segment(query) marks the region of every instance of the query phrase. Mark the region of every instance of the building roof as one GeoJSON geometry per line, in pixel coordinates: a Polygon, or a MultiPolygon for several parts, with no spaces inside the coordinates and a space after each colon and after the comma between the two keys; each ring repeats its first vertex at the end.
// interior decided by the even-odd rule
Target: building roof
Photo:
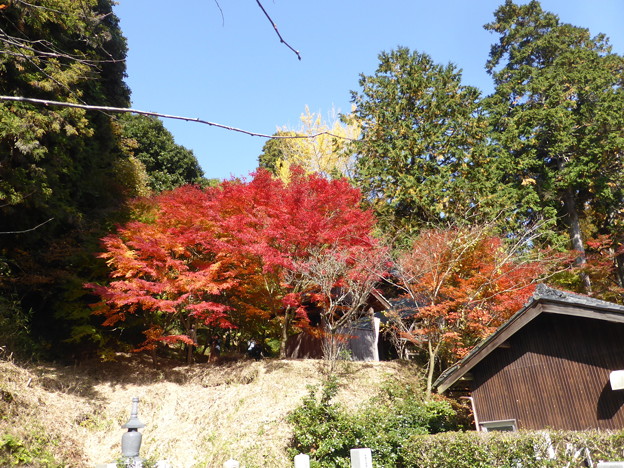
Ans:
{"type": "Polygon", "coordinates": [[[442,373],[434,383],[434,387],[441,393],[445,391],[461,378],[492,352],[541,313],[548,313],[577,316],[620,323],[624,323],[624,306],[577,294],[554,289],[542,284],[538,284],[533,295],[523,307],[491,335],[478,345],[460,361],[442,373]]]}

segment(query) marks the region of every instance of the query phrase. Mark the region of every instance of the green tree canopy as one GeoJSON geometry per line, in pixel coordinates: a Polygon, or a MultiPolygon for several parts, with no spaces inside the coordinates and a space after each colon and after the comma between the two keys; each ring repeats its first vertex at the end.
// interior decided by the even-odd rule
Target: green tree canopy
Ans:
{"type": "MultiPolygon", "coordinates": [[[[281,162],[287,160],[287,156],[289,143],[287,139],[272,138],[266,141],[262,148],[262,152],[258,157],[258,167],[269,171],[274,175],[278,175],[281,162]]],[[[295,136],[296,132],[279,130],[273,136],[295,136]]]]}
{"type": "Polygon", "coordinates": [[[383,225],[412,230],[425,223],[438,222],[478,202],[474,198],[474,189],[469,182],[481,157],[479,148],[484,139],[484,122],[480,114],[480,93],[475,87],[461,85],[461,73],[451,64],[444,66],[435,64],[430,56],[401,47],[391,52],[382,52],[379,56],[379,66],[373,76],[360,75],[361,92],[352,92],[352,101],[355,105],[354,117],[361,128],[361,138],[354,144],[358,157],[355,178],[382,217],[383,225]]]}
{"type": "Polygon", "coordinates": [[[603,34],[592,37],[587,29],[561,23],[557,15],[544,11],[536,0],[522,6],[508,0],[494,12],[494,20],[484,27],[500,36],[498,42],[492,46],[486,68],[495,80],[495,93],[485,101],[492,125],[491,136],[498,147],[496,177],[507,187],[511,203],[516,203],[523,221],[539,216],[551,221],[581,254],[579,261],[584,262],[584,229],[590,233],[612,231],[624,205],[624,58],[612,52],[607,38],[603,34]]]}
{"type": "MultiPolygon", "coordinates": [[[[94,113],[89,114],[79,109],[34,107],[28,104],[5,102],[0,104],[0,214],[3,218],[3,229],[10,230],[25,229],[44,219],[53,217],[59,222],[80,219],[85,211],[107,206],[117,191],[111,182],[115,162],[120,156],[118,141],[107,115],[94,113]]],[[[11,2],[0,14],[0,25],[3,35],[0,45],[0,94],[119,106],[128,106],[130,92],[124,83],[126,43],[120,31],[109,0],[78,2],[63,0],[51,0],[36,6],[25,2],[11,2]]]]}
{"type": "Polygon", "coordinates": [[[125,143],[129,150],[145,167],[148,177],[148,184],[151,189],[157,192],[168,190],[187,184],[201,184],[203,180],[203,172],[195,156],[191,150],[175,143],[173,136],[164,126],[162,121],[156,118],[142,115],[124,114],[119,118],[125,143]]]}
{"type": "MultiPolygon", "coordinates": [[[[121,148],[119,130],[108,114],[61,107],[40,107],[18,102],[2,102],[0,106],[0,225],[3,232],[0,248],[0,295],[19,297],[25,310],[32,309],[35,328],[49,336],[62,336],[62,323],[80,310],[68,305],[83,293],[81,289],[85,276],[93,274],[93,251],[110,215],[119,211],[128,190],[128,179],[121,184],[116,177],[120,168],[128,159],[121,148]],[[7,231],[27,231],[19,234],[7,234],[7,231]],[[46,224],[35,230],[31,229],[49,220],[46,224]]],[[[49,0],[30,2],[17,0],[6,3],[0,11],[0,94],[70,102],[125,107],[129,105],[129,88],[124,84],[126,44],[113,11],[111,0],[49,0]]]]}

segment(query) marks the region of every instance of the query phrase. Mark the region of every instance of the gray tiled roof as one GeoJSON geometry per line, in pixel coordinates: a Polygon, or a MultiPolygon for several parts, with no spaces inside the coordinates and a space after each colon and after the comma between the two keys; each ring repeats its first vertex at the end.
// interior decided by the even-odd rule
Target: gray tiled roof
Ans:
{"type": "Polygon", "coordinates": [[[534,301],[541,299],[557,302],[578,305],[615,311],[624,313],[624,306],[578,294],[559,290],[549,287],[543,284],[538,284],[532,297],[527,304],[527,305],[534,301]]]}

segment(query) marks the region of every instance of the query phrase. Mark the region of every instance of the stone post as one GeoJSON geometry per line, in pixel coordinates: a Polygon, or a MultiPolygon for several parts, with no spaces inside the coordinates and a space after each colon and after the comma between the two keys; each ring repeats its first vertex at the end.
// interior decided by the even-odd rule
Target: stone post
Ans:
{"type": "Polygon", "coordinates": [[[356,449],[350,449],[351,465],[352,468],[372,468],[372,453],[370,448],[360,448],[356,449]]]}
{"type": "Polygon", "coordinates": [[[294,457],[294,464],[295,468],[309,468],[310,466],[310,458],[308,455],[304,454],[300,454],[294,457]]]}

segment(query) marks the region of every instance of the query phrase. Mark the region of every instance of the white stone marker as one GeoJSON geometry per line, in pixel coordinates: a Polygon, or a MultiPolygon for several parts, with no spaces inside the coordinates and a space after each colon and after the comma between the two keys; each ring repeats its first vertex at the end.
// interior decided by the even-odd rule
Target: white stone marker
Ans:
{"type": "Polygon", "coordinates": [[[239,462],[235,460],[231,459],[224,463],[223,468],[239,468],[240,466],[239,462]]]}
{"type": "Polygon", "coordinates": [[[309,468],[310,466],[310,458],[308,455],[304,454],[300,454],[294,457],[294,464],[295,468],[309,468]]]}
{"type": "Polygon", "coordinates": [[[357,449],[350,449],[351,465],[352,468],[373,468],[372,461],[372,453],[370,448],[361,448],[357,449]]]}

